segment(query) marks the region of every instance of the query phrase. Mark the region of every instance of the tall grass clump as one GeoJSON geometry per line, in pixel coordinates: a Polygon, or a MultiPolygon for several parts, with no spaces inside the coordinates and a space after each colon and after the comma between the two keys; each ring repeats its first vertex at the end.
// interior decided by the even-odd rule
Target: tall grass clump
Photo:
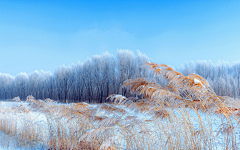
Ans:
{"type": "Polygon", "coordinates": [[[24,103],[18,98],[14,98],[15,102],[1,102],[0,107],[0,128],[6,140],[0,144],[8,148],[12,146],[23,149],[79,149],[106,150],[125,149],[239,149],[239,118],[240,114],[238,101],[229,97],[217,96],[205,78],[196,74],[192,74],[185,76],[179,72],[175,71],[170,67],[163,64],[145,63],[143,67],[149,68],[155,76],[155,78],[140,78],[126,80],[123,85],[123,88],[129,90],[134,97],[128,97],[114,94],[109,96],[106,101],[111,101],[107,103],[98,104],[78,103],[62,104],[50,99],[42,100],[37,100],[30,95],[24,103]],[[164,78],[167,82],[166,86],[161,85],[155,80],[157,78],[161,79],[164,78]]]}

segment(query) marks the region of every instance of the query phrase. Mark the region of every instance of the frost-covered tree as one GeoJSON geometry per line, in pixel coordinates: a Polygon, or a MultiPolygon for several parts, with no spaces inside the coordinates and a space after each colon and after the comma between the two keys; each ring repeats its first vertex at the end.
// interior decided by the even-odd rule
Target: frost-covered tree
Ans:
{"type": "MultiPolygon", "coordinates": [[[[37,99],[42,99],[49,98],[63,102],[78,102],[82,101],[91,102],[106,102],[106,96],[113,94],[120,94],[126,96],[134,96],[126,89],[122,89],[123,82],[129,79],[133,79],[141,77],[146,78],[150,77],[156,80],[157,83],[164,86],[168,84],[167,79],[154,77],[152,73],[147,68],[143,67],[144,63],[149,62],[149,58],[144,54],[138,51],[136,56],[132,51],[126,50],[118,50],[116,57],[108,53],[105,53],[101,55],[96,55],[82,62],[78,62],[76,65],[58,67],[52,75],[50,72],[39,71],[35,71],[29,74],[24,73],[20,73],[15,77],[0,72],[0,99],[10,99],[19,96],[23,101],[29,95],[33,96],[37,99]]],[[[229,96],[238,98],[240,93],[240,62],[234,62],[232,66],[227,62],[220,62],[215,65],[210,61],[200,60],[195,63],[191,61],[180,68],[178,71],[187,76],[188,75],[194,73],[199,75],[207,79],[212,88],[213,88],[217,95],[224,96],[229,96]]]]}
{"type": "Polygon", "coordinates": [[[135,56],[133,52],[128,50],[118,50],[117,55],[118,67],[119,81],[120,79],[119,85],[120,89],[120,94],[125,95],[127,91],[125,89],[121,88],[123,84],[123,82],[127,80],[128,79],[133,79],[137,77],[136,71],[137,73],[138,68],[136,68],[136,60],[135,56]]]}
{"type": "Polygon", "coordinates": [[[2,73],[0,73],[0,98],[2,99],[6,99],[12,96],[11,94],[13,93],[9,92],[12,90],[11,87],[13,80],[14,82],[14,77],[8,74],[2,73]]]}
{"type": "Polygon", "coordinates": [[[28,79],[28,75],[25,73],[19,73],[15,79],[14,84],[15,88],[14,89],[15,93],[19,93],[20,98],[22,99],[26,98],[29,94],[27,93],[28,89],[28,83],[29,85],[28,79]]]}
{"type": "Polygon", "coordinates": [[[194,66],[195,70],[196,71],[189,71],[189,64],[192,65],[192,61],[187,65],[184,66],[186,67],[181,68],[181,72],[186,73],[186,72],[191,73],[195,73],[200,75],[207,79],[213,88],[216,93],[217,94],[223,96],[230,96],[236,98],[238,98],[239,94],[239,88],[240,70],[240,66],[238,62],[236,62],[232,65],[225,61],[219,61],[217,65],[215,65],[210,61],[206,62],[208,61],[202,60],[204,61],[197,61],[194,66]]]}
{"type": "Polygon", "coordinates": [[[147,55],[142,53],[139,51],[137,53],[137,73],[138,71],[137,77],[148,77],[150,74],[149,70],[145,67],[142,67],[144,63],[149,62],[149,59],[147,55]]]}

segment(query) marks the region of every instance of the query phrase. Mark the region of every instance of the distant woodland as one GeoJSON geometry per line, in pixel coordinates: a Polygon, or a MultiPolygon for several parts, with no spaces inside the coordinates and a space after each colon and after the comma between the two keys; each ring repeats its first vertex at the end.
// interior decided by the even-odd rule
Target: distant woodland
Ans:
{"type": "MultiPolygon", "coordinates": [[[[135,55],[132,51],[124,50],[118,50],[116,57],[108,53],[100,55],[96,55],[85,61],[68,67],[64,66],[60,67],[53,73],[41,71],[35,71],[29,74],[24,73],[20,73],[15,77],[0,72],[0,99],[11,99],[14,97],[19,96],[21,100],[25,100],[28,95],[32,95],[37,99],[44,99],[48,98],[56,100],[60,102],[77,102],[100,103],[107,102],[106,99],[110,94],[120,94],[128,97],[133,95],[127,90],[122,88],[123,82],[128,79],[132,79],[140,77],[147,78],[154,77],[154,75],[150,73],[149,69],[142,67],[143,64],[150,61],[146,55],[139,52],[135,55]]],[[[181,67],[176,69],[177,70],[185,75],[195,73],[207,79],[217,95],[224,96],[229,96],[235,98],[239,98],[240,92],[240,62],[236,62],[231,65],[227,62],[220,62],[216,65],[209,61],[205,61],[190,62],[181,67]]],[[[163,85],[167,84],[167,80],[156,78],[157,82],[163,85]]]]}

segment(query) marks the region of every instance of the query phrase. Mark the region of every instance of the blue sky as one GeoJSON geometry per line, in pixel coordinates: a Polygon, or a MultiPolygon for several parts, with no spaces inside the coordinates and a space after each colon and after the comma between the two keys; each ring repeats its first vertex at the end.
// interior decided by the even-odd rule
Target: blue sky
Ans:
{"type": "Polygon", "coordinates": [[[56,0],[0,0],[0,72],[4,73],[8,73],[15,76],[20,72],[24,72],[29,73],[35,70],[54,71],[58,66],[75,64],[79,61],[83,61],[95,54],[101,54],[107,51],[115,56],[117,49],[128,49],[135,52],[138,50],[144,53],[157,63],[162,63],[176,67],[189,61],[204,60],[211,60],[216,64],[220,59],[231,62],[240,60],[240,1],[231,1],[215,0],[211,1],[203,0],[199,1],[193,0],[168,0],[164,1],[138,0],[96,0],[76,1],[70,0],[66,1],[56,0]]]}

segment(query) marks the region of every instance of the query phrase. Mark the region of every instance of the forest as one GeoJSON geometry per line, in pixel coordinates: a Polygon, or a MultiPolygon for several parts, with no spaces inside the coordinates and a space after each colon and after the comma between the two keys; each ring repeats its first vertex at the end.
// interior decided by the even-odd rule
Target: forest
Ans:
{"type": "MultiPolygon", "coordinates": [[[[60,102],[76,102],[101,103],[108,102],[107,97],[112,94],[120,94],[128,97],[133,96],[127,89],[122,88],[123,82],[129,79],[135,79],[139,77],[146,78],[153,78],[161,85],[166,85],[168,81],[163,79],[156,78],[149,70],[142,65],[150,60],[148,56],[138,51],[136,56],[132,51],[126,50],[118,50],[116,56],[106,53],[99,55],[95,55],[85,61],[69,66],[62,66],[57,68],[54,73],[41,71],[35,71],[29,74],[24,73],[20,73],[15,77],[4,73],[0,73],[0,99],[10,99],[19,96],[21,100],[25,100],[28,95],[31,95],[37,99],[44,99],[48,98],[56,100],[60,102]]],[[[188,75],[194,73],[199,75],[206,79],[217,95],[222,96],[229,96],[233,98],[239,98],[240,74],[240,62],[234,62],[231,66],[228,62],[220,61],[216,64],[214,64],[210,61],[202,60],[195,62],[191,61],[186,63],[179,68],[174,69],[187,76],[188,75]]]]}

